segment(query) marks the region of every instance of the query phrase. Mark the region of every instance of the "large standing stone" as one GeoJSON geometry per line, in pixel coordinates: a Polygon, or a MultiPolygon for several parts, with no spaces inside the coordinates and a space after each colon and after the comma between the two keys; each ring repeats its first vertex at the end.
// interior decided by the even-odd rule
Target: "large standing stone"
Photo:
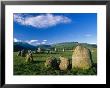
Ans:
{"type": "Polygon", "coordinates": [[[60,70],[67,70],[69,66],[69,60],[67,58],[61,57],[60,58],[60,65],[59,66],[60,70]]]}
{"type": "Polygon", "coordinates": [[[78,45],[75,49],[72,56],[72,68],[76,68],[85,69],[89,69],[91,66],[92,65],[91,60],[92,56],[91,58],[91,54],[90,50],[80,45],[78,45]]]}

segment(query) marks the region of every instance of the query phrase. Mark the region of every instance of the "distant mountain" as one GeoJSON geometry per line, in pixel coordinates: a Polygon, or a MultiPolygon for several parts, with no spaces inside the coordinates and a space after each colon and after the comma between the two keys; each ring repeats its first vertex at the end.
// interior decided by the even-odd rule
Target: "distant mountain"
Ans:
{"type": "Polygon", "coordinates": [[[36,47],[27,43],[23,42],[14,42],[14,51],[18,51],[23,49],[27,50],[31,49],[29,50],[35,50],[36,47]]]}
{"type": "Polygon", "coordinates": [[[50,45],[43,45],[45,44],[34,46],[24,42],[14,42],[14,51],[17,51],[25,49],[26,50],[34,50],[38,48],[45,49],[52,49],[52,46],[50,45]]]}
{"type": "Polygon", "coordinates": [[[78,44],[79,46],[79,44],[84,46],[90,49],[95,48],[97,48],[97,45],[95,44],[82,43],[74,42],[66,42],[60,43],[49,45],[45,45],[45,44],[34,46],[24,42],[14,42],[14,51],[18,51],[23,49],[27,50],[31,49],[29,50],[34,50],[40,47],[42,49],[52,49],[56,48],[60,50],[61,49],[65,48],[66,49],[71,50],[77,46],[78,44]]]}
{"type": "Polygon", "coordinates": [[[74,48],[78,45],[82,45],[90,49],[93,48],[97,48],[97,45],[95,44],[82,43],[74,42],[63,42],[65,43],[60,43],[54,44],[51,46],[59,49],[66,48],[64,49],[69,49],[70,50],[74,48]]]}
{"type": "Polygon", "coordinates": [[[50,49],[54,48],[50,45],[47,45],[43,44],[41,45],[37,45],[36,48],[40,48],[39,47],[43,49],[50,49]]]}
{"type": "Polygon", "coordinates": [[[65,42],[61,43],[53,44],[52,46],[58,49],[63,49],[61,48],[69,49],[73,49],[73,46],[74,48],[77,44],[78,46],[78,42],[65,42]]]}
{"type": "Polygon", "coordinates": [[[97,45],[96,44],[92,44],[84,43],[79,43],[82,45],[90,49],[93,48],[97,48],[97,45]]]}

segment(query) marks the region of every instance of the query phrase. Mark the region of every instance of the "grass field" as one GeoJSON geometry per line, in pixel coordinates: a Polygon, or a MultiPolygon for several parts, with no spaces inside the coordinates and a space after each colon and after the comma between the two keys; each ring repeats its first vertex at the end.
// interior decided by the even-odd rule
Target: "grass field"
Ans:
{"type": "Polygon", "coordinates": [[[14,52],[14,75],[97,75],[97,51],[95,48],[93,53],[92,51],[92,59],[94,63],[93,65],[90,69],[86,70],[76,69],[77,68],[66,70],[68,71],[62,71],[58,69],[57,70],[53,68],[48,68],[50,69],[45,68],[44,64],[46,59],[50,56],[52,56],[56,58],[60,57],[58,56],[63,56],[70,59],[71,61],[72,57],[72,51],[59,52],[55,54],[33,54],[34,62],[30,63],[26,63],[25,61],[25,57],[17,56],[17,52],[14,52]]]}

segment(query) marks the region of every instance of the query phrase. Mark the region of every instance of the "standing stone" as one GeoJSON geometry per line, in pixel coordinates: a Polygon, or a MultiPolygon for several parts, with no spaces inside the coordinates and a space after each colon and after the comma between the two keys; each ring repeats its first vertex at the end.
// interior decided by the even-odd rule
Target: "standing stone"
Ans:
{"type": "Polygon", "coordinates": [[[65,49],[63,47],[63,52],[65,52],[65,49]]]}
{"type": "Polygon", "coordinates": [[[56,52],[57,50],[55,47],[54,51],[56,52]]]}
{"type": "Polygon", "coordinates": [[[28,53],[26,56],[26,62],[32,62],[33,61],[33,57],[32,53],[28,53]]]}
{"type": "Polygon", "coordinates": [[[41,48],[39,47],[37,51],[38,52],[40,53],[41,52],[41,48]]]}
{"type": "Polygon", "coordinates": [[[21,51],[21,56],[24,57],[25,57],[25,53],[26,54],[24,50],[21,51]]]}
{"type": "Polygon", "coordinates": [[[53,63],[52,57],[50,57],[46,59],[45,66],[47,68],[51,68],[52,66],[52,61],[53,63]]]}
{"type": "Polygon", "coordinates": [[[92,65],[91,60],[92,56],[91,58],[91,54],[90,50],[80,45],[78,45],[75,49],[72,56],[72,68],[86,69],[89,69],[92,65]]]}
{"type": "Polygon", "coordinates": [[[30,54],[34,53],[30,50],[28,50],[28,54],[29,54],[32,53],[30,54]]]}
{"type": "Polygon", "coordinates": [[[67,70],[69,65],[69,60],[67,58],[61,57],[60,56],[60,61],[61,61],[59,66],[60,70],[67,70]]]}
{"type": "Polygon", "coordinates": [[[58,69],[58,65],[59,66],[57,62],[57,59],[54,57],[49,57],[46,59],[45,66],[47,68],[51,68],[51,67],[55,69],[58,69]]]}
{"type": "Polygon", "coordinates": [[[21,56],[21,51],[18,51],[17,56],[21,56]]]}

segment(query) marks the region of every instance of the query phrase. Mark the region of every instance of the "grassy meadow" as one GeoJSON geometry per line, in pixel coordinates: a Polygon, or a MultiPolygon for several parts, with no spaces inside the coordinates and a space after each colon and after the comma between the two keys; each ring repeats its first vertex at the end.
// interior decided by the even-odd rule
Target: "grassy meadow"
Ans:
{"type": "Polygon", "coordinates": [[[94,64],[93,65],[90,69],[86,70],[76,69],[77,68],[71,69],[71,68],[66,71],[62,71],[58,69],[51,68],[47,69],[49,68],[45,68],[44,64],[47,58],[51,56],[52,56],[58,59],[59,61],[59,56],[63,56],[71,60],[70,61],[72,60],[72,54],[73,52],[71,51],[59,52],[51,54],[41,53],[43,54],[33,54],[33,56],[34,62],[28,63],[25,62],[25,57],[17,56],[17,52],[14,52],[14,60],[13,58],[14,62],[14,69],[13,74],[16,75],[97,75],[97,50],[95,47],[92,52],[91,50],[92,55],[92,59],[94,64]]]}

